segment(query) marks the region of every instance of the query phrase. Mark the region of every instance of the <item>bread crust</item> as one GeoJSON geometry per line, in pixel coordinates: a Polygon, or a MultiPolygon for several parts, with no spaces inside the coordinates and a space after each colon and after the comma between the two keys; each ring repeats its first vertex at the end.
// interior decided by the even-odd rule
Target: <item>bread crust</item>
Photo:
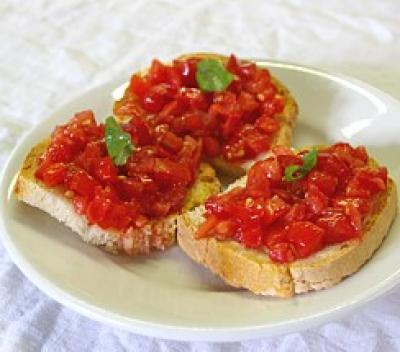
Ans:
{"type": "MultiPolygon", "coordinates": [[[[153,249],[163,250],[176,243],[176,214],[171,215],[164,218],[151,221],[140,229],[130,228],[125,232],[114,230],[105,230],[94,224],[90,224],[84,216],[78,214],[75,210],[71,200],[66,196],[65,191],[62,187],[54,188],[48,188],[39,180],[34,175],[38,166],[39,158],[47,148],[50,142],[50,137],[37,145],[32,149],[25,159],[14,186],[14,193],[18,199],[30,205],[41,209],[73,230],[86,242],[101,247],[106,250],[115,253],[124,253],[130,255],[147,254],[153,249]]],[[[187,198],[185,208],[187,210],[200,203],[211,194],[218,193],[220,189],[220,183],[216,178],[214,170],[206,164],[201,164],[198,177],[187,198]],[[193,192],[199,189],[203,192],[193,192]]]]}
{"type": "MultiPolygon", "coordinates": [[[[311,256],[291,263],[280,264],[272,262],[266,254],[256,250],[246,249],[235,241],[219,241],[214,238],[195,240],[194,235],[198,227],[203,222],[204,207],[200,207],[179,217],[177,228],[177,239],[179,245],[185,253],[195,261],[205,266],[232,286],[245,288],[256,294],[283,297],[291,297],[295,294],[331,287],[358,270],[373,254],[380,246],[387,233],[396,214],[397,204],[396,184],[389,178],[387,191],[379,197],[374,213],[365,220],[363,227],[363,236],[361,240],[354,240],[327,247],[311,256]]],[[[236,185],[244,184],[243,178],[236,185]]]]}

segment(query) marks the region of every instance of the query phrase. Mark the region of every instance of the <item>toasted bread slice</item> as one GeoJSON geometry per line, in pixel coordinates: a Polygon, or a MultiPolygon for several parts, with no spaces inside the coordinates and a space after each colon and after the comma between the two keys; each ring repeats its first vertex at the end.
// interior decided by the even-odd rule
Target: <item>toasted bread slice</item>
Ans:
{"type": "MultiPolygon", "coordinates": [[[[18,199],[30,205],[38,208],[46,212],[79,234],[85,242],[102,247],[106,250],[116,253],[123,252],[129,255],[148,254],[152,248],[162,250],[174,244],[176,240],[176,214],[164,218],[151,221],[141,228],[131,228],[124,232],[113,230],[105,230],[94,224],[89,224],[85,216],[80,215],[75,211],[72,201],[63,188],[48,188],[34,176],[39,159],[50,143],[50,139],[46,139],[34,147],[27,156],[20,171],[14,188],[14,192],[18,199]]],[[[220,184],[213,169],[203,162],[200,167],[197,179],[189,193],[186,200],[185,209],[190,209],[194,206],[200,204],[210,195],[219,192],[220,184]]]]}
{"type": "MultiPolygon", "coordinates": [[[[363,236],[361,240],[352,240],[335,245],[329,246],[309,257],[289,263],[279,264],[272,262],[266,254],[259,251],[245,248],[235,241],[219,241],[214,238],[195,239],[194,235],[204,220],[204,206],[199,207],[183,215],[178,218],[178,243],[185,253],[195,261],[205,266],[232,286],[245,288],[256,294],[283,297],[290,297],[299,293],[331,287],[358,270],[373,254],[379,247],[385,237],[396,214],[397,202],[397,195],[395,183],[389,178],[387,191],[380,195],[372,215],[365,219],[363,226],[363,236]]],[[[228,188],[228,192],[233,187],[246,185],[246,177],[243,177],[228,188]]]]}
{"type": "MultiPolygon", "coordinates": [[[[280,124],[280,128],[272,140],[271,147],[278,145],[287,146],[291,146],[292,142],[292,131],[295,125],[298,115],[298,105],[287,87],[275,77],[271,76],[272,81],[277,88],[278,93],[284,96],[286,103],[283,112],[277,115],[276,117],[280,124]]],[[[228,162],[221,158],[218,157],[208,161],[215,167],[218,172],[222,174],[237,178],[244,175],[246,171],[256,160],[253,160],[242,163],[236,163],[228,162]]],[[[196,58],[203,59],[210,58],[218,60],[224,63],[228,60],[228,57],[212,53],[190,53],[179,56],[177,60],[182,59],[196,58]]],[[[124,98],[115,102],[114,111],[121,104],[123,104],[124,98]]],[[[121,121],[126,121],[130,118],[126,116],[116,116],[121,121]]],[[[148,68],[140,72],[141,76],[147,74],[148,68]]],[[[261,159],[265,157],[265,152],[257,157],[257,159],[261,159]]]]}

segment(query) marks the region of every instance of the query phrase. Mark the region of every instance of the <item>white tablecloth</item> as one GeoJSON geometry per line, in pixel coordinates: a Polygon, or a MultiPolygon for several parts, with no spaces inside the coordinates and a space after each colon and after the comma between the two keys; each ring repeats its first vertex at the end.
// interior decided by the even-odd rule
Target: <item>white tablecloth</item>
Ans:
{"type": "MultiPolygon", "coordinates": [[[[400,2],[396,0],[388,1],[302,1],[298,0],[274,1],[181,1],[177,0],[99,1],[1,0],[0,6],[0,161],[4,162],[15,143],[25,131],[63,102],[78,94],[83,90],[107,80],[120,72],[127,73],[147,65],[152,57],[168,59],[185,52],[200,51],[233,52],[240,56],[269,58],[311,65],[354,76],[400,98],[400,2]]],[[[368,305],[344,319],[307,331],[274,338],[238,343],[219,344],[172,342],[139,336],[92,321],[60,305],[42,293],[21,274],[0,244],[0,351],[126,351],[337,351],[400,351],[400,288],[368,305]]]]}

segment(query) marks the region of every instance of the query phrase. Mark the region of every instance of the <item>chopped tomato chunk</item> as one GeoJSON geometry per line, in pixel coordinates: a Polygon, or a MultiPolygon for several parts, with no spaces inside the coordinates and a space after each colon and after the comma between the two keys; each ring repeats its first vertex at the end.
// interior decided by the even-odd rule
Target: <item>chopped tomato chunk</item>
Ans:
{"type": "Polygon", "coordinates": [[[296,222],[290,223],[286,229],[288,242],[293,244],[298,258],[303,258],[308,256],[316,252],[322,248],[323,244],[323,240],[325,231],[323,228],[319,227],[311,222],[304,221],[302,222],[296,222]]]}
{"type": "Polygon", "coordinates": [[[67,174],[67,168],[65,164],[63,163],[55,163],[46,167],[38,169],[35,176],[39,176],[45,184],[45,185],[49,187],[53,187],[55,186],[63,183],[65,178],[67,174]]]}

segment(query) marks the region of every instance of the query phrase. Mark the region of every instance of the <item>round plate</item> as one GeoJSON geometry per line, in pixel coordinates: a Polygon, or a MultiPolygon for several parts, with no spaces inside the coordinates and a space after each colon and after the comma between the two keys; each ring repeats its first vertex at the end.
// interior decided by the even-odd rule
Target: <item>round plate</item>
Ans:
{"type": "MultiPolygon", "coordinates": [[[[141,334],[170,339],[191,340],[229,341],[269,336],[302,329],[328,321],[382,294],[400,282],[398,253],[400,246],[399,221],[395,222],[387,238],[375,256],[357,273],[330,289],[301,295],[290,299],[280,299],[256,296],[246,291],[231,288],[209,272],[186,257],[177,247],[145,257],[131,258],[111,255],[83,243],[78,236],[41,211],[17,202],[12,195],[11,186],[24,157],[33,145],[49,134],[56,125],[66,121],[76,111],[92,108],[100,119],[111,113],[112,101],[111,92],[123,82],[116,80],[89,91],[56,111],[30,132],[14,151],[3,173],[1,184],[1,237],[11,257],[26,276],[44,292],[66,306],[93,319],[119,326],[141,334]]],[[[398,134],[400,130],[400,103],[381,91],[353,79],[321,72],[317,70],[290,64],[260,61],[259,64],[267,67],[289,87],[300,106],[299,122],[295,129],[295,145],[312,145],[343,140],[366,145],[372,155],[389,168],[391,176],[398,182],[400,175],[398,157],[400,150],[398,134]]]]}

